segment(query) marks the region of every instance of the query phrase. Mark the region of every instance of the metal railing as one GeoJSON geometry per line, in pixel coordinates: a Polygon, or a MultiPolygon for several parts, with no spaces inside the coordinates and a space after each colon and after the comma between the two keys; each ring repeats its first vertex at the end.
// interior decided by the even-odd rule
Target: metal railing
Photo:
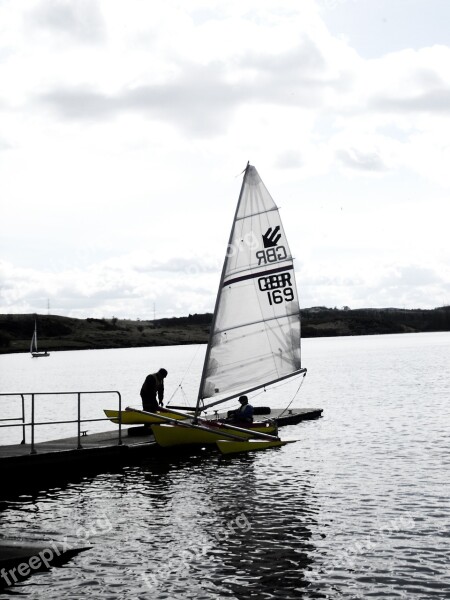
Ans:
{"type": "Polygon", "coordinates": [[[23,438],[21,444],[26,444],[26,427],[31,427],[31,450],[30,454],[37,454],[35,447],[35,427],[44,425],[77,424],[77,449],[82,449],[81,439],[82,433],[81,424],[102,421],[110,421],[107,417],[94,419],[81,419],[81,399],[82,395],[102,394],[117,394],[118,398],[118,424],[119,428],[118,435],[118,445],[122,445],[122,424],[121,415],[122,401],[120,392],[116,390],[110,391],[94,391],[72,392],[49,392],[27,393],[0,393],[0,397],[10,397],[17,396],[21,397],[22,413],[21,417],[0,419],[0,422],[22,421],[20,424],[0,424],[0,428],[13,427],[22,427],[22,432],[23,438]],[[77,395],[77,420],[50,421],[38,422],[35,421],[35,401],[37,396],[49,396],[52,395],[58,396],[67,395],[77,395]],[[25,396],[31,396],[31,420],[27,424],[25,416],[25,396]]]}

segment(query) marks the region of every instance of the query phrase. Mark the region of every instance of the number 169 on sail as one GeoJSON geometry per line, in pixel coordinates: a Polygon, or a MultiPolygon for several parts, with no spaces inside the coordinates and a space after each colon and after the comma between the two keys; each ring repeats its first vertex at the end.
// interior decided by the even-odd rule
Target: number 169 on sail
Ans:
{"type": "Polygon", "coordinates": [[[294,300],[294,294],[292,288],[286,288],[282,290],[275,290],[271,292],[267,292],[268,299],[270,305],[282,303],[284,301],[288,302],[294,300]]]}
{"type": "Polygon", "coordinates": [[[294,300],[294,294],[291,282],[291,277],[290,273],[279,273],[279,274],[258,278],[258,286],[261,291],[266,291],[270,305],[279,304],[285,301],[288,302],[294,300]]]}

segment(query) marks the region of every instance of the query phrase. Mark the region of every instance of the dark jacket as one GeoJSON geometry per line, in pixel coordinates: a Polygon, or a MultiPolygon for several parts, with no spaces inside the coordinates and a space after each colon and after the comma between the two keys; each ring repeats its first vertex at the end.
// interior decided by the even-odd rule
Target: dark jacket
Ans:
{"type": "Polygon", "coordinates": [[[253,416],[254,410],[253,406],[249,404],[245,404],[240,407],[236,410],[235,417],[238,420],[249,422],[253,422],[253,416]]]}
{"type": "Polygon", "coordinates": [[[158,403],[156,399],[157,395],[161,404],[164,397],[164,382],[162,378],[161,380],[156,372],[147,376],[141,389],[140,393],[142,400],[144,409],[146,405],[153,407],[155,410],[158,406],[158,403]]]}
{"type": "Polygon", "coordinates": [[[248,404],[245,404],[236,409],[228,412],[228,419],[233,422],[240,423],[253,423],[253,417],[254,409],[252,405],[248,404]]]}

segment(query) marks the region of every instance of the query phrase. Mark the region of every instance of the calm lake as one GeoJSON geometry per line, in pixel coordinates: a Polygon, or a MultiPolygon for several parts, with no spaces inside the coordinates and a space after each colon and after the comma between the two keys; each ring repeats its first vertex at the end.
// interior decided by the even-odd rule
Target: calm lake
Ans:
{"type": "MultiPolygon", "coordinates": [[[[35,576],[0,595],[31,599],[88,598],[115,600],[130,599],[357,599],[433,599],[450,597],[449,447],[450,435],[450,333],[436,333],[309,339],[303,340],[303,364],[309,372],[292,406],[324,408],[323,418],[281,429],[282,437],[297,438],[299,442],[277,449],[229,458],[205,451],[155,457],[112,473],[104,473],[31,495],[10,498],[3,480],[0,507],[1,536],[66,540],[77,546],[89,541],[91,548],[63,566],[35,576]]],[[[49,358],[32,359],[27,355],[0,355],[0,392],[120,390],[125,405],[139,405],[139,390],[145,375],[163,366],[170,372],[166,382],[166,400],[176,391],[173,402],[195,401],[205,346],[174,347],[53,353],[49,358]]],[[[75,401],[67,396],[53,396],[37,400],[37,420],[62,420],[76,417],[75,401]]],[[[253,396],[254,405],[287,406],[297,391],[298,381],[290,381],[279,387],[253,396]]],[[[82,417],[102,418],[102,408],[115,408],[115,397],[88,396],[83,403],[82,417]]],[[[39,428],[38,440],[76,435],[75,425],[39,428]]],[[[0,398],[1,416],[20,416],[20,404],[11,398],[0,398]]],[[[20,427],[13,431],[0,430],[0,444],[21,442],[20,427]]],[[[90,432],[116,426],[102,422],[88,426],[90,432]]]]}

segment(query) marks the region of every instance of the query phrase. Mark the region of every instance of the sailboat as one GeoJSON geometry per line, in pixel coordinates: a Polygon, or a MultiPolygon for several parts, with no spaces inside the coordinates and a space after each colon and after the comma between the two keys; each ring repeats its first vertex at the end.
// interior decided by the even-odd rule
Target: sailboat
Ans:
{"type": "Polygon", "coordinates": [[[33,335],[31,340],[30,349],[31,356],[34,358],[39,357],[47,357],[50,355],[47,351],[41,352],[38,351],[37,336],[37,322],[35,318],[35,325],[33,335]]]}
{"type": "Polygon", "coordinates": [[[301,340],[300,313],[293,261],[277,207],[254,166],[247,164],[244,175],[225,256],[201,378],[193,423],[166,418],[164,423],[151,425],[157,443],[162,446],[223,441],[218,446],[240,443],[253,437],[266,442],[258,447],[283,444],[278,437],[268,432],[268,423],[254,423],[254,427],[235,427],[226,422],[200,420],[200,413],[212,407],[294,376],[307,373],[301,366],[301,340]]]}

